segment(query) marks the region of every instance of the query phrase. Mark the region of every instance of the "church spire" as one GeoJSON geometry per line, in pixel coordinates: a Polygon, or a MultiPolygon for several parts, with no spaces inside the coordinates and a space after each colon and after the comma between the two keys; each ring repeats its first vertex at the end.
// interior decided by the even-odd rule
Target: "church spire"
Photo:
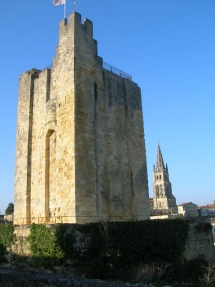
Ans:
{"type": "Polygon", "coordinates": [[[158,141],[158,146],[157,157],[156,168],[161,167],[163,169],[165,169],[164,163],[160,147],[160,146],[158,141]]]}
{"type": "Polygon", "coordinates": [[[159,142],[158,143],[157,158],[156,167],[154,167],[153,176],[153,191],[154,195],[153,200],[153,207],[156,214],[156,210],[160,212],[164,212],[165,214],[169,214],[173,212],[177,214],[176,205],[176,200],[173,194],[172,195],[172,190],[171,183],[169,179],[169,175],[167,163],[166,165],[164,165],[164,161],[162,155],[159,142]]]}

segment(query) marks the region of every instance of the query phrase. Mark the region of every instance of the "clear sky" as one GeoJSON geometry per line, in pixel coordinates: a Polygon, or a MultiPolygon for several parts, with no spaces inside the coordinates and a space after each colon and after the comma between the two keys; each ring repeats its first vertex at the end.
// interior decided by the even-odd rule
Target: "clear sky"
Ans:
{"type": "MultiPolygon", "coordinates": [[[[77,0],[76,11],[82,15],[82,19],[87,18],[93,21],[94,29],[94,37],[98,42],[98,52],[104,61],[132,75],[134,81],[140,86],[142,93],[142,98],[148,171],[149,193],[152,198],[152,178],[153,166],[156,162],[157,146],[159,140],[164,160],[168,164],[172,188],[178,204],[191,201],[199,205],[210,204],[215,196],[215,22],[215,0],[77,0]]],[[[9,202],[13,202],[17,106],[19,75],[32,68],[42,69],[50,64],[55,54],[55,49],[58,44],[58,24],[63,18],[63,5],[54,7],[51,0],[39,0],[35,1],[23,0],[8,0],[2,1],[0,13],[0,95],[1,99],[0,124],[0,213],[3,213],[9,202]]],[[[73,10],[73,0],[67,0],[66,18],[73,10]]]]}

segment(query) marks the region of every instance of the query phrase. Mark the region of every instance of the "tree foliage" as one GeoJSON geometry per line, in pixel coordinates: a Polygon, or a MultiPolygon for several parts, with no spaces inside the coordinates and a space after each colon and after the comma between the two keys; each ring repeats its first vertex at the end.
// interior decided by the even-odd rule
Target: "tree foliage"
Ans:
{"type": "Polygon", "coordinates": [[[8,215],[13,214],[14,210],[14,205],[11,201],[8,205],[8,206],[5,210],[5,215],[8,215]]]}

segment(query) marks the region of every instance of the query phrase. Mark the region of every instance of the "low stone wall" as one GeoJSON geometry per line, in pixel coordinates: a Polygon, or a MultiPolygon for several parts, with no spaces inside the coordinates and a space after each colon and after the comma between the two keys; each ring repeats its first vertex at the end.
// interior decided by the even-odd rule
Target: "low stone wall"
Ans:
{"type": "Polygon", "coordinates": [[[22,256],[29,256],[30,254],[29,244],[28,243],[26,239],[30,234],[30,225],[21,225],[19,226],[15,226],[14,231],[14,243],[11,247],[12,254],[13,253],[22,256]]]}
{"type": "Polygon", "coordinates": [[[14,215],[12,214],[8,215],[4,215],[4,222],[7,223],[12,223],[13,221],[14,215]]]}
{"type": "MultiPolygon", "coordinates": [[[[188,261],[195,258],[202,257],[209,261],[214,261],[215,259],[214,244],[212,232],[210,228],[210,224],[202,222],[198,220],[190,220],[190,226],[188,236],[183,255],[188,261]]],[[[30,252],[28,243],[26,239],[30,234],[30,225],[24,225],[20,226],[16,226],[14,233],[15,237],[14,239],[14,243],[8,255],[10,260],[10,256],[14,254],[24,257],[26,257],[29,259],[30,252]]],[[[88,244],[89,238],[82,234],[78,231],[73,232],[75,239],[74,246],[76,250],[80,252],[84,252],[88,244]]],[[[68,232],[70,233],[71,229],[75,228],[75,224],[68,224],[68,232]]],[[[55,225],[51,225],[50,228],[55,228],[55,225]]]]}
{"type": "Polygon", "coordinates": [[[203,257],[208,261],[214,261],[215,259],[214,244],[213,238],[212,231],[210,228],[210,223],[199,221],[201,220],[190,220],[190,225],[187,242],[186,241],[185,250],[183,256],[188,260],[190,260],[199,257],[203,257]]]}
{"type": "MultiPolygon", "coordinates": [[[[28,286],[37,287],[48,286],[46,287],[63,286],[95,287],[100,286],[108,287],[139,286],[154,286],[152,285],[132,284],[128,283],[124,284],[113,282],[109,283],[101,280],[95,280],[81,279],[82,273],[79,274],[75,268],[73,263],[69,258],[64,265],[56,267],[56,272],[51,274],[43,269],[39,270],[34,267],[29,267],[31,262],[29,245],[26,239],[30,234],[30,225],[24,225],[20,226],[16,226],[14,233],[14,243],[7,255],[10,265],[0,265],[0,287],[30,287],[28,286]],[[24,267],[24,270],[17,269],[17,267],[24,267]],[[6,268],[3,266],[10,266],[6,268]]],[[[196,220],[192,220],[189,224],[190,226],[188,236],[183,255],[187,260],[189,260],[200,257],[204,257],[208,261],[215,261],[214,250],[214,246],[211,228],[210,224],[196,220]]],[[[76,224],[69,224],[67,230],[67,232],[71,234],[71,230],[74,237],[73,247],[80,252],[84,252],[88,245],[90,238],[85,234],[83,234],[76,230],[76,224]]],[[[55,228],[55,225],[49,225],[50,228],[55,228]]]]}

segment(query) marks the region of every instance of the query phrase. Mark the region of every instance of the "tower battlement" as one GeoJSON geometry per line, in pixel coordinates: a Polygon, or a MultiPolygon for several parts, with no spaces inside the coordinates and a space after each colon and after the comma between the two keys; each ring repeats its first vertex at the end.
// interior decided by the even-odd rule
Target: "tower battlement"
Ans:
{"type": "Polygon", "coordinates": [[[69,21],[67,23],[67,19],[63,19],[60,23],[60,32],[59,36],[61,37],[61,34],[66,32],[66,31],[70,29],[71,26],[73,29],[75,24],[80,30],[80,26],[86,34],[88,36],[93,39],[93,25],[92,21],[86,18],[85,17],[83,25],[82,23],[82,19],[80,14],[76,12],[72,12],[69,17],[69,21]]]}
{"type": "Polygon", "coordinates": [[[79,44],[79,40],[84,37],[83,36],[84,34],[87,39],[88,43],[88,45],[92,45],[92,46],[94,50],[94,55],[97,56],[97,41],[93,39],[93,22],[88,19],[84,19],[84,23],[82,24],[81,14],[74,12],[70,14],[68,22],[67,23],[67,19],[63,19],[60,23],[59,32],[59,45],[64,44],[65,44],[65,36],[67,39],[67,43],[69,38],[75,42],[74,44],[79,44]]]}

